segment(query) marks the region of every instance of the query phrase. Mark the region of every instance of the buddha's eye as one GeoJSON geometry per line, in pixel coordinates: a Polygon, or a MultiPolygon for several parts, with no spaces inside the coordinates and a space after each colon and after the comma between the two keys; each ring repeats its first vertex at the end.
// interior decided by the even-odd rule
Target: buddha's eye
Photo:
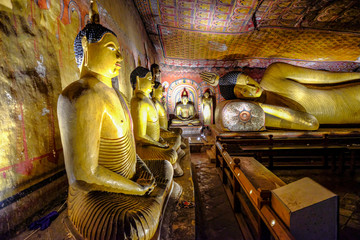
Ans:
{"type": "Polygon", "coordinates": [[[111,46],[108,46],[108,50],[109,49],[112,51],[116,51],[115,47],[111,46]]]}

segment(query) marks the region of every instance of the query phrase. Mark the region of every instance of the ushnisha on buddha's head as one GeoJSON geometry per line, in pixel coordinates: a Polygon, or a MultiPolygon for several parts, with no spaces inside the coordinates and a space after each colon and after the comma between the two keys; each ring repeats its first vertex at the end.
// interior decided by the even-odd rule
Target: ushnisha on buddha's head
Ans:
{"type": "Polygon", "coordinates": [[[133,90],[137,91],[138,92],[142,92],[148,96],[151,93],[154,83],[151,72],[147,69],[139,66],[140,67],[135,68],[130,75],[130,80],[133,90]]]}
{"type": "Polygon", "coordinates": [[[188,93],[186,89],[187,88],[184,88],[181,94],[181,100],[182,104],[186,105],[189,101],[188,93]]]}
{"type": "Polygon", "coordinates": [[[122,58],[118,41],[115,33],[99,24],[95,22],[89,22],[78,34],[74,43],[74,48],[76,61],[82,76],[87,75],[99,75],[108,78],[112,78],[117,76],[121,67],[122,58]]]}

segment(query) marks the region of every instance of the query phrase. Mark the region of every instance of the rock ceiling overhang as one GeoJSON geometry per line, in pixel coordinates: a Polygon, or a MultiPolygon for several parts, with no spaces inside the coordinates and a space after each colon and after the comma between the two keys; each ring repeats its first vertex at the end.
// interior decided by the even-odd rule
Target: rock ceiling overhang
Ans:
{"type": "Polygon", "coordinates": [[[321,62],[345,62],[358,64],[360,60],[360,2],[356,0],[134,0],[150,37],[161,58],[163,64],[179,66],[202,67],[230,67],[249,65],[249,61],[254,65],[263,66],[272,61],[280,60],[284,61],[321,62]]]}

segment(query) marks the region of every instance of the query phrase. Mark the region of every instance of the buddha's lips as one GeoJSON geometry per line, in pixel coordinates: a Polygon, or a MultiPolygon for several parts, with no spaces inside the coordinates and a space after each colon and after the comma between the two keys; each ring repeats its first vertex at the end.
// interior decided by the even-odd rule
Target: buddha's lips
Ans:
{"type": "Polygon", "coordinates": [[[260,89],[258,88],[256,91],[256,93],[258,93],[260,89]]]}
{"type": "Polygon", "coordinates": [[[114,64],[119,67],[121,67],[121,64],[119,63],[114,64]]]}

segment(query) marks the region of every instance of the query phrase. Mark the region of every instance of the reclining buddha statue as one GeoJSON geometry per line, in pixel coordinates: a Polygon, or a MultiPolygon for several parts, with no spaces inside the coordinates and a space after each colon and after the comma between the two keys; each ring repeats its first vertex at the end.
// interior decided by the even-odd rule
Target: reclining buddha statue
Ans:
{"type": "Polygon", "coordinates": [[[199,119],[196,118],[197,114],[196,110],[193,103],[189,101],[188,94],[186,89],[185,87],[183,91],[181,94],[181,101],[176,104],[174,113],[176,118],[172,119],[172,125],[178,126],[195,125],[199,125],[200,123],[199,119]]]}
{"type": "Polygon", "coordinates": [[[162,99],[164,90],[159,80],[160,70],[158,64],[151,64],[151,71],[153,75],[154,86],[151,94],[152,100],[157,111],[159,117],[160,131],[160,135],[165,141],[169,142],[173,142],[177,150],[179,160],[185,156],[185,152],[181,148],[187,146],[182,142],[181,135],[182,131],[180,128],[176,128],[169,130],[168,127],[168,122],[167,113],[163,103],[162,104],[162,99]]]}
{"type": "Polygon", "coordinates": [[[264,74],[260,84],[250,77],[241,72],[230,72],[220,78],[217,74],[211,73],[200,73],[203,80],[214,86],[219,85],[221,94],[226,100],[235,99],[239,99],[238,102],[244,102],[249,101],[253,104],[261,107],[265,114],[265,126],[270,128],[304,130],[314,130],[318,129],[320,124],[327,124],[331,125],[340,124],[356,124],[360,123],[360,73],[356,72],[332,72],[320,70],[315,70],[279,62],[271,64],[267,69],[264,74]]]}
{"type": "Polygon", "coordinates": [[[147,69],[142,67],[138,67],[133,70],[130,76],[130,81],[134,90],[134,94],[131,100],[131,114],[134,120],[134,134],[136,142],[136,147],[138,155],[142,158],[148,160],[160,159],[169,160],[173,167],[175,176],[180,176],[184,174],[178,162],[178,156],[177,151],[181,143],[180,139],[175,139],[175,141],[165,141],[160,135],[160,129],[159,116],[154,104],[150,98],[150,93],[152,92],[152,88],[154,84],[151,72],[147,69]]]}
{"type": "Polygon", "coordinates": [[[99,24],[99,16],[92,11],[98,9],[91,3],[91,21],[80,31],[75,40],[74,46],[77,62],[80,67],[80,79],[74,82],[64,89],[58,100],[58,116],[65,161],[65,165],[69,183],[68,204],[68,216],[72,226],[85,239],[150,239],[158,233],[160,219],[173,186],[173,172],[171,164],[165,160],[144,161],[136,155],[132,127],[132,121],[127,104],[122,94],[116,89],[112,88],[111,79],[119,74],[122,58],[117,37],[112,31],[99,24]]]}

